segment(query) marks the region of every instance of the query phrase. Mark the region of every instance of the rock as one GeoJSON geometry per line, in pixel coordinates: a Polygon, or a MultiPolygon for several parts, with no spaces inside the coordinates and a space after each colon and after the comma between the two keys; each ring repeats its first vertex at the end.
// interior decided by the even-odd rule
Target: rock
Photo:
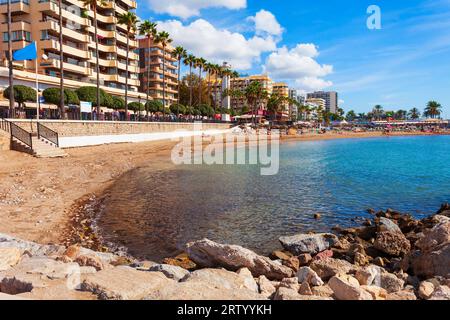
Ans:
{"type": "Polygon", "coordinates": [[[384,300],[386,299],[388,294],[386,290],[383,288],[376,286],[370,286],[364,285],[360,287],[363,289],[370,294],[371,294],[373,300],[384,300]]]}
{"type": "Polygon", "coordinates": [[[374,284],[387,290],[388,293],[392,293],[397,292],[402,290],[404,286],[404,280],[400,279],[395,275],[391,273],[386,272],[382,272],[379,277],[380,281],[378,284],[376,280],[374,284]]]}
{"type": "Polygon", "coordinates": [[[447,276],[450,271],[450,243],[434,251],[430,252],[426,252],[422,253],[418,252],[411,257],[411,265],[415,275],[420,276],[427,278],[435,276],[447,276]]]}
{"type": "Polygon", "coordinates": [[[173,266],[178,266],[187,270],[192,271],[190,270],[195,270],[197,267],[196,263],[189,258],[187,254],[181,254],[174,258],[165,258],[163,261],[164,264],[175,265],[173,266]]]}
{"type": "Polygon", "coordinates": [[[182,279],[190,273],[189,271],[180,267],[166,264],[157,264],[152,266],[147,270],[151,271],[160,272],[164,274],[167,278],[172,279],[176,281],[178,281],[182,279]]]}
{"type": "Polygon", "coordinates": [[[349,275],[339,275],[337,276],[333,276],[328,283],[328,284],[333,291],[335,297],[339,300],[372,300],[372,295],[360,287],[358,280],[353,277],[349,275]]]}
{"type": "Polygon", "coordinates": [[[296,272],[299,268],[300,265],[299,260],[298,258],[293,256],[294,257],[290,257],[288,260],[284,260],[283,259],[282,264],[285,265],[285,266],[290,268],[296,272]]]}
{"type": "Polygon", "coordinates": [[[292,236],[280,237],[279,240],[284,248],[295,255],[299,255],[303,253],[316,254],[320,252],[328,249],[338,241],[338,239],[335,235],[327,233],[322,233],[318,234],[299,234],[292,236]]]}
{"type": "Polygon", "coordinates": [[[324,283],[314,270],[313,271],[310,267],[304,266],[305,267],[301,267],[297,273],[298,282],[301,283],[307,282],[307,283],[312,285],[315,286],[322,286],[324,283]]]}
{"type": "Polygon", "coordinates": [[[323,251],[318,253],[314,258],[314,260],[322,260],[324,259],[333,257],[333,251],[331,250],[325,250],[323,251]]]}
{"type": "Polygon", "coordinates": [[[0,301],[11,300],[26,300],[28,299],[19,296],[10,294],[2,293],[0,291],[0,301]]]}
{"type": "Polygon", "coordinates": [[[249,300],[266,300],[264,296],[247,289],[227,289],[216,287],[204,281],[190,281],[188,282],[176,282],[172,285],[161,286],[151,291],[145,298],[147,300],[174,300],[178,301],[187,300],[226,300],[230,301],[249,300]]]}
{"type": "Polygon", "coordinates": [[[400,256],[405,255],[409,252],[411,248],[410,243],[402,233],[395,232],[389,231],[384,231],[377,234],[374,245],[375,248],[389,255],[396,256],[400,256]]]}
{"type": "Polygon", "coordinates": [[[99,299],[105,300],[109,299],[114,300],[129,300],[141,299],[158,289],[168,286],[173,286],[175,281],[168,279],[166,276],[159,272],[151,272],[139,271],[129,267],[120,266],[106,269],[91,275],[87,275],[81,286],[81,290],[91,292],[97,295],[99,299]]]}
{"type": "Polygon", "coordinates": [[[386,300],[417,300],[417,298],[414,293],[408,290],[401,290],[401,291],[390,293],[387,295],[386,300]]]}
{"type": "Polygon", "coordinates": [[[80,255],[76,257],[75,262],[77,263],[81,266],[89,266],[93,267],[98,271],[105,269],[105,265],[99,257],[95,255],[80,255]]]}
{"type": "Polygon", "coordinates": [[[296,291],[297,292],[299,291],[300,287],[300,285],[297,278],[284,278],[280,283],[278,287],[283,287],[291,289],[296,291]]]}
{"type": "Polygon", "coordinates": [[[24,299],[39,300],[95,300],[97,297],[93,294],[89,292],[83,292],[76,290],[72,290],[68,287],[64,281],[58,281],[57,283],[47,287],[43,288],[36,288],[29,292],[18,294],[17,296],[24,299]]]}
{"type": "Polygon", "coordinates": [[[358,252],[357,251],[354,255],[354,264],[359,266],[363,266],[369,264],[369,259],[365,254],[358,252]]]}
{"type": "Polygon", "coordinates": [[[259,290],[260,294],[266,298],[271,298],[276,291],[276,289],[274,285],[263,275],[261,275],[258,279],[257,284],[258,282],[259,290]]]}
{"type": "Polygon", "coordinates": [[[317,287],[312,287],[311,290],[313,295],[318,296],[330,298],[332,298],[334,294],[333,290],[326,284],[325,285],[317,287]]]}
{"type": "Polygon", "coordinates": [[[314,261],[310,264],[311,269],[313,269],[321,279],[325,281],[338,274],[344,274],[348,273],[355,268],[352,264],[344,260],[332,258],[322,260],[314,261]]]}
{"type": "Polygon", "coordinates": [[[234,271],[244,267],[248,268],[255,277],[262,275],[264,275],[269,279],[280,280],[284,278],[293,276],[293,270],[285,266],[280,265],[266,257],[261,256],[252,251],[237,245],[223,245],[204,238],[203,240],[192,242],[187,245],[187,252],[190,258],[197,264],[204,267],[222,267],[234,271]]]}
{"type": "Polygon", "coordinates": [[[64,256],[72,260],[72,261],[76,259],[80,253],[80,246],[78,245],[72,245],[67,248],[63,255],[64,256]]]}
{"type": "Polygon", "coordinates": [[[377,257],[373,259],[372,262],[374,264],[380,267],[384,267],[385,265],[384,259],[380,257],[377,257]]]}
{"type": "Polygon", "coordinates": [[[307,281],[304,281],[300,286],[299,290],[299,294],[304,295],[313,295],[311,288],[307,281]]]}
{"type": "Polygon", "coordinates": [[[435,226],[430,230],[425,232],[423,237],[416,242],[415,245],[418,248],[424,253],[426,253],[438,250],[444,245],[450,243],[450,222],[443,222],[445,223],[440,223],[435,226]]]}
{"type": "Polygon", "coordinates": [[[301,300],[301,296],[298,292],[298,290],[293,289],[285,287],[281,287],[281,285],[277,290],[273,298],[273,300],[301,300]]]}
{"type": "Polygon", "coordinates": [[[22,252],[18,248],[12,247],[0,247],[0,271],[4,271],[15,265],[20,261],[22,252]]]}
{"type": "Polygon", "coordinates": [[[429,299],[430,300],[450,300],[450,289],[449,287],[445,285],[442,285],[437,287],[429,299]]]}
{"type": "Polygon", "coordinates": [[[157,263],[152,261],[144,260],[143,261],[139,261],[131,264],[130,267],[136,268],[137,270],[144,271],[148,271],[152,266],[157,265],[159,264],[157,263]]]}
{"type": "Polygon", "coordinates": [[[318,220],[319,219],[321,218],[321,214],[319,213],[315,213],[314,215],[314,219],[318,220]]]}
{"type": "Polygon", "coordinates": [[[288,253],[278,250],[271,252],[270,258],[274,260],[289,260],[292,256],[292,254],[288,252],[288,253]]]}
{"type": "Polygon", "coordinates": [[[379,220],[378,228],[378,232],[388,231],[393,232],[402,233],[401,229],[399,227],[396,223],[391,220],[384,217],[380,217],[379,220]]]}
{"type": "Polygon", "coordinates": [[[358,269],[355,275],[355,278],[359,281],[360,285],[371,286],[378,277],[378,284],[380,280],[379,280],[381,273],[380,267],[373,265],[371,265],[364,268],[358,269]]]}
{"type": "Polygon", "coordinates": [[[258,285],[253,277],[251,272],[246,268],[242,268],[237,271],[238,276],[244,280],[244,287],[248,289],[257,293],[259,292],[259,288],[258,285]]]}
{"type": "Polygon", "coordinates": [[[429,299],[433,293],[435,289],[435,287],[433,283],[428,281],[424,281],[420,283],[418,290],[418,296],[423,299],[429,299]]]}
{"type": "Polygon", "coordinates": [[[13,247],[18,249],[25,253],[26,252],[33,256],[61,256],[66,249],[64,246],[56,245],[41,245],[33,242],[27,241],[17,238],[12,237],[8,235],[0,233],[0,247],[13,247]]]}
{"type": "Polygon", "coordinates": [[[312,260],[312,258],[310,254],[306,253],[305,254],[301,254],[298,256],[299,264],[300,266],[304,266],[309,264],[312,260]]]}

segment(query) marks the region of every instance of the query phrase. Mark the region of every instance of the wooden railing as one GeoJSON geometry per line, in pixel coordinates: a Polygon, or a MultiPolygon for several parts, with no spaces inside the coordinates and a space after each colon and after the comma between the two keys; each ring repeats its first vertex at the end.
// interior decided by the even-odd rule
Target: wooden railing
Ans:
{"type": "Polygon", "coordinates": [[[58,148],[59,146],[59,137],[57,132],[43,125],[39,122],[37,122],[37,128],[38,136],[39,138],[43,138],[51,142],[57,146],[58,148]]]}

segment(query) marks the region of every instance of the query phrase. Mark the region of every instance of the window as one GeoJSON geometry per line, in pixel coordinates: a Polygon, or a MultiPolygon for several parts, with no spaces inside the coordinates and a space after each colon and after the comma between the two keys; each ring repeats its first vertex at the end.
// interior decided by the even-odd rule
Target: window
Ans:
{"type": "MultiPolygon", "coordinates": [[[[11,32],[12,38],[11,36],[11,41],[24,41],[31,42],[31,33],[26,31],[18,30],[20,31],[15,31],[11,32]]],[[[5,32],[3,34],[3,42],[7,42],[8,40],[8,34],[9,33],[5,32]]]]}
{"type": "Polygon", "coordinates": [[[41,40],[49,40],[49,37],[48,30],[41,30],[41,40]]]}

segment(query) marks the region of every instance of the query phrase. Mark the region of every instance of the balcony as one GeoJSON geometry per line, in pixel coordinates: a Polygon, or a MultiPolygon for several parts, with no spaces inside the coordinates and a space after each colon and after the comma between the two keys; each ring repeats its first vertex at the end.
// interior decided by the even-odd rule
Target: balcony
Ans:
{"type": "MultiPolygon", "coordinates": [[[[64,70],[70,71],[71,72],[80,74],[85,76],[89,75],[88,69],[86,66],[82,66],[74,64],[68,62],[64,62],[63,66],[64,70]]],[[[60,61],[56,59],[49,59],[51,60],[41,62],[40,66],[42,67],[59,69],[60,67],[60,61]]]]}
{"type": "MultiPolygon", "coordinates": [[[[63,52],[66,54],[72,55],[83,59],[90,59],[91,55],[89,51],[85,49],[77,48],[74,47],[66,44],[63,44],[63,52]]],[[[50,39],[48,40],[44,40],[40,42],[40,45],[42,49],[53,49],[59,52],[60,48],[59,43],[57,40],[50,39]]]]}
{"type": "MultiPolygon", "coordinates": [[[[109,24],[115,24],[117,21],[116,17],[113,15],[102,15],[101,13],[97,13],[97,19],[100,23],[101,22],[109,24]]],[[[90,9],[89,11],[89,17],[93,18],[94,16],[92,11],[90,9]]]]}
{"type": "MultiPolygon", "coordinates": [[[[110,31],[98,28],[97,29],[97,33],[99,37],[106,38],[115,38],[115,33],[114,31],[110,31]]],[[[93,36],[95,33],[95,27],[93,26],[89,26],[89,31],[93,36]]]]}
{"type": "MultiPolygon", "coordinates": [[[[139,67],[136,65],[130,65],[129,63],[128,70],[128,71],[134,73],[138,73],[139,71],[139,67]]],[[[117,60],[118,65],[117,65],[119,69],[124,70],[125,72],[126,68],[126,63],[125,63],[118,61],[117,60]]]]}
{"type": "MultiPolygon", "coordinates": [[[[127,44],[127,36],[122,34],[118,32],[116,32],[115,35],[115,37],[117,40],[118,41],[125,45],[127,44]]],[[[137,41],[130,38],[129,43],[130,49],[133,49],[138,47],[138,43],[137,41]]]]}
{"type": "Polygon", "coordinates": [[[122,57],[126,58],[128,54],[129,59],[136,60],[140,59],[139,58],[138,54],[135,53],[131,51],[127,51],[118,47],[117,48],[117,54],[122,57]]]}
{"type": "MultiPolygon", "coordinates": [[[[89,37],[87,34],[83,34],[74,30],[63,26],[63,33],[64,37],[68,37],[78,42],[87,43],[91,42],[90,41],[89,37]]],[[[54,21],[41,21],[43,22],[39,22],[39,30],[51,30],[59,34],[59,23],[54,21]]]]}
{"type": "MultiPolygon", "coordinates": [[[[11,31],[17,31],[21,30],[31,32],[32,30],[31,24],[25,21],[19,21],[15,22],[12,22],[11,27],[11,31]]],[[[0,26],[0,31],[3,32],[7,32],[7,30],[8,26],[6,22],[3,22],[0,26]]]]}
{"type": "MultiPolygon", "coordinates": [[[[98,46],[99,51],[107,53],[115,53],[116,51],[116,46],[114,45],[106,45],[99,43],[98,46]]],[[[95,42],[93,41],[89,43],[89,47],[94,49],[95,51],[95,42]]]]}
{"type": "Polygon", "coordinates": [[[136,1],[130,0],[119,0],[128,6],[132,9],[134,9],[138,6],[137,5],[136,1]]]}
{"type": "MultiPolygon", "coordinates": [[[[63,8],[62,13],[63,13],[63,17],[67,20],[67,23],[69,23],[76,27],[84,26],[88,26],[88,19],[68,11],[63,8]]],[[[52,15],[53,17],[57,18],[59,15],[59,7],[56,3],[50,2],[40,2],[34,5],[37,5],[37,10],[40,12],[45,12],[52,15]]]]}
{"type": "MultiPolygon", "coordinates": [[[[12,14],[29,14],[30,12],[29,0],[11,0],[11,10],[12,14]]],[[[7,0],[0,0],[0,14],[7,14],[7,0]]]]}

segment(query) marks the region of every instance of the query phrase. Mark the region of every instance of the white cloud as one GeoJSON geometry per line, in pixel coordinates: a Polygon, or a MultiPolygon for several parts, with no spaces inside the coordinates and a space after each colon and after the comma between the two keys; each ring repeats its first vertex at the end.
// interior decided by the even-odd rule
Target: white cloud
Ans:
{"type": "Polygon", "coordinates": [[[247,7],[247,0],[148,0],[151,9],[158,13],[164,13],[181,18],[186,19],[190,17],[200,15],[200,10],[208,8],[218,8],[218,7],[236,10],[237,9],[243,9],[247,7]]]}
{"type": "Polygon", "coordinates": [[[268,73],[274,78],[283,80],[294,84],[298,90],[302,92],[309,91],[320,90],[333,85],[332,82],[322,78],[333,72],[333,66],[324,64],[320,65],[315,59],[319,54],[317,47],[313,44],[297,44],[297,46],[291,49],[284,46],[273,52],[267,57],[265,64],[263,67],[264,71],[268,73]]]}
{"type": "Polygon", "coordinates": [[[267,34],[275,36],[280,36],[284,30],[279,23],[274,15],[270,12],[263,9],[257,12],[255,16],[248,17],[248,20],[254,22],[255,26],[255,30],[257,34],[267,34]]]}
{"type": "Polygon", "coordinates": [[[175,43],[182,46],[195,55],[202,57],[212,62],[219,63],[225,61],[229,62],[234,69],[245,70],[251,68],[254,62],[259,62],[262,53],[276,50],[276,41],[270,36],[263,37],[259,36],[255,36],[251,38],[244,37],[244,35],[224,29],[217,29],[210,23],[203,19],[199,19],[189,24],[184,25],[181,21],[175,20],[171,20],[162,22],[158,22],[158,27],[162,30],[169,32],[175,43]]]}

